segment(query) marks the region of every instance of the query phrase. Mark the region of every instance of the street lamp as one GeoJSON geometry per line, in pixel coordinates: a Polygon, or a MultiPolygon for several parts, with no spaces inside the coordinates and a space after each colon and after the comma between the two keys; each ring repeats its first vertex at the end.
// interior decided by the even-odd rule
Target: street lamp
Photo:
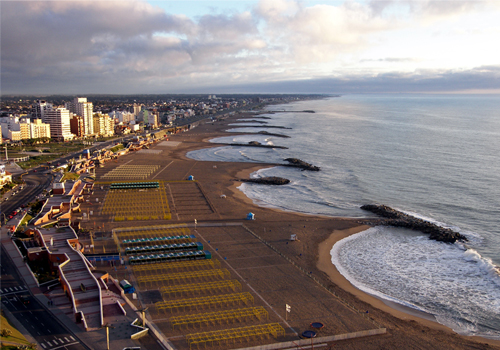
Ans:
{"type": "Polygon", "coordinates": [[[141,312],[142,316],[142,325],[145,329],[146,326],[145,311],[147,311],[149,307],[145,307],[147,308],[141,308],[143,309],[139,310],[141,312]]]}
{"type": "Polygon", "coordinates": [[[114,330],[114,327],[113,327],[108,323],[102,326],[105,328],[106,328],[106,332],[107,346],[107,350],[109,350],[109,328],[113,328],[114,330]]]}

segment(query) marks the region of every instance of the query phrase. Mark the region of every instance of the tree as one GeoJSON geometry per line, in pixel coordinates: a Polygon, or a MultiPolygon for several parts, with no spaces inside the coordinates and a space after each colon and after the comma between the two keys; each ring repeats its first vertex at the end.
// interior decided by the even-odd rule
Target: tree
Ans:
{"type": "Polygon", "coordinates": [[[6,328],[2,329],[1,328],[0,335],[3,337],[9,337],[12,333],[13,332],[9,329],[6,328]]]}

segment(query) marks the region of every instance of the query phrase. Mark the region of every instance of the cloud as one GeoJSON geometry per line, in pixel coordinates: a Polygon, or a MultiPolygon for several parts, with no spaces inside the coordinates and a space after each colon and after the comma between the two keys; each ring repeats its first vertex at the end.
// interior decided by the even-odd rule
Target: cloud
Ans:
{"type": "Polygon", "coordinates": [[[339,6],[325,5],[317,5],[309,7],[304,7],[297,1],[280,0],[276,1],[262,0],[255,10],[255,15],[265,20],[265,33],[269,40],[277,44],[283,42],[287,43],[287,50],[281,54],[287,54],[297,62],[324,62],[332,59],[340,54],[359,50],[368,44],[368,36],[374,33],[382,32],[397,27],[397,22],[373,15],[373,11],[369,7],[353,2],[347,2],[339,6]]]}
{"type": "Polygon", "coordinates": [[[420,61],[414,58],[404,58],[390,57],[386,57],[388,58],[370,59],[363,59],[359,61],[362,62],[381,62],[398,63],[413,62],[420,61]]]}
{"type": "MultiPolygon", "coordinates": [[[[160,8],[140,0],[125,1],[0,1],[1,29],[1,80],[3,93],[36,92],[73,92],[97,93],[183,91],[219,86],[250,86],[263,83],[296,82],[329,81],[335,76],[369,85],[379,82],[390,82],[389,75],[376,77],[363,63],[374,62],[373,66],[412,70],[421,62],[405,51],[386,52],[382,50],[372,54],[365,54],[366,50],[378,46],[384,33],[394,33],[414,27],[424,18],[440,18],[492,6],[490,2],[468,2],[464,4],[442,4],[430,1],[345,2],[339,5],[325,4],[306,6],[302,1],[288,0],[261,0],[249,11],[212,12],[194,18],[170,14],[160,8]],[[348,72],[363,72],[364,79],[348,72]],[[394,9],[407,9],[404,16],[394,9]]],[[[394,73],[401,82],[404,74],[418,74],[401,71],[394,73]]],[[[489,27],[480,28],[483,34],[489,27]]]]}
{"type": "MultiPolygon", "coordinates": [[[[419,70],[412,72],[394,72],[370,75],[342,75],[340,78],[336,76],[302,80],[273,82],[262,82],[255,84],[247,84],[232,88],[242,93],[274,92],[289,93],[323,93],[338,94],[361,93],[421,93],[444,92],[457,93],[465,91],[500,91],[500,65],[498,66],[483,66],[468,70],[419,70]]],[[[218,91],[223,91],[225,87],[221,86],[218,91]]]]}
{"type": "Polygon", "coordinates": [[[421,22],[427,23],[444,19],[474,12],[483,11],[489,8],[498,8],[499,2],[495,0],[462,0],[458,1],[440,0],[386,0],[382,1],[378,0],[370,0],[368,6],[374,15],[382,16],[386,13],[398,13],[398,16],[406,16],[413,17],[421,22]]]}

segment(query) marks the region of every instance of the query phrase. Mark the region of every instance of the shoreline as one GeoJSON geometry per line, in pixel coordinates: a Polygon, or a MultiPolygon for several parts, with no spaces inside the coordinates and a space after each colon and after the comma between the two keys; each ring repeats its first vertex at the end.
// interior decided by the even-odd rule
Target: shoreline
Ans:
{"type": "Polygon", "coordinates": [[[362,225],[352,229],[344,230],[336,230],[324,241],[319,245],[319,257],[317,265],[318,269],[326,273],[338,286],[356,296],[361,300],[366,302],[379,309],[387,312],[401,319],[410,319],[424,323],[428,326],[457,333],[450,328],[441,324],[435,319],[434,315],[420,311],[411,308],[373,295],[357,288],[339,272],[335,265],[332,263],[330,251],[335,244],[341,240],[352,235],[365,231],[372,226],[362,225]]]}
{"type": "MultiPolygon", "coordinates": [[[[334,230],[327,239],[319,244],[318,249],[318,255],[317,268],[321,271],[327,274],[331,281],[344,290],[376,308],[386,312],[402,320],[413,320],[421,323],[429,327],[453,333],[459,335],[452,329],[438,322],[434,315],[432,314],[417,310],[386,299],[381,298],[361,290],[356,287],[339,272],[336,266],[332,263],[330,251],[336,243],[345,238],[364,231],[372,227],[368,225],[360,225],[349,229],[339,230],[334,230]]],[[[246,203],[278,212],[287,212],[296,215],[312,217],[336,218],[334,217],[317,215],[290,211],[286,211],[276,207],[263,207],[256,204],[240,190],[237,187],[242,183],[235,181],[231,189],[235,197],[246,203]]],[[[236,176],[247,177],[254,172],[267,167],[257,166],[250,169],[241,170],[236,176]]],[[[482,337],[477,337],[485,340],[492,341],[494,345],[498,345],[496,340],[482,337]]],[[[348,218],[337,218],[340,219],[350,219],[348,218]]]]}
{"type": "MultiPolygon", "coordinates": [[[[278,213],[293,217],[308,218],[304,221],[331,221],[333,226],[337,223],[345,220],[351,223],[350,228],[333,228],[321,239],[317,242],[304,242],[308,249],[315,249],[307,254],[312,254],[312,262],[319,271],[325,274],[327,279],[336,286],[353,297],[375,309],[370,315],[381,313],[386,313],[402,322],[417,322],[421,325],[437,331],[442,331],[452,336],[476,342],[486,343],[495,346],[500,346],[500,341],[476,336],[461,336],[450,328],[437,322],[434,316],[396,303],[379,298],[362,291],[355,287],[343,276],[339,272],[331,260],[330,251],[335,243],[344,238],[372,227],[355,223],[356,219],[316,215],[284,210],[279,208],[259,206],[250,198],[237,188],[242,183],[233,179],[232,184],[225,188],[241,208],[251,206],[255,211],[260,212],[257,216],[259,221],[262,212],[278,213]]],[[[209,162],[229,165],[236,170],[230,177],[243,178],[249,178],[250,174],[259,170],[276,166],[261,163],[209,162]]],[[[210,144],[209,140],[221,136],[228,136],[232,134],[224,131],[228,126],[221,123],[208,132],[209,138],[205,133],[200,141],[203,145],[185,148],[181,152],[183,158],[187,160],[186,153],[190,150],[215,147],[210,144]]],[[[387,317],[376,315],[377,322],[386,325],[383,320],[387,317]]],[[[241,118],[241,115],[236,115],[223,120],[228,123],[235,118],[241,118]]]]}

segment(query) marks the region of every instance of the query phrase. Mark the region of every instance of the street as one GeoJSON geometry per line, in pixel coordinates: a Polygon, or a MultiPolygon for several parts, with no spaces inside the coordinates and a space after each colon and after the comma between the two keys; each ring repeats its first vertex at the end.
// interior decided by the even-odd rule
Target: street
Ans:
{"type": "Polygon", "coordinates": [[[32,297],[24,283],[2,247],[1,262],[1,283],[0,294],[2,302],[2,309],[7,309],[24,327],[41,346],[46,350],[55,349],[86,350],[87,348],[79,342],[75,336],[69,332],[47,311],[42,307],[36,298],[32,297]]]}

